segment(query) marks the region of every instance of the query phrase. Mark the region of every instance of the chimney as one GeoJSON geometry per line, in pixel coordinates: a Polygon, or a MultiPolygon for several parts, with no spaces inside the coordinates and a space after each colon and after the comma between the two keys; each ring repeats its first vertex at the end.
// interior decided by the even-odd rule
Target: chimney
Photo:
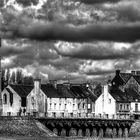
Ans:
{"type": "Polygon", "coordinates": [[[136,73],[139,77],[140,74],[140,71],[136,71],[136,73]]]}
{"type": "Polygon", "coordinates": [[[134,75],[136,74],[136,71],[132,70],[134,71],[131,71],[131,74],[134,75]]]}
{"type": "Polygon", "coordinates": [[[118,68],[116,71],[116,76],[118,76],[120,74],[120,70],[118,68]]]}
{"type": "Polygon", "coordinates": [[[41,84],[41,79],[37,78],[35,79],[34,80],[34,88],[35,94],[38,94],[40,92],[41,84]]]}

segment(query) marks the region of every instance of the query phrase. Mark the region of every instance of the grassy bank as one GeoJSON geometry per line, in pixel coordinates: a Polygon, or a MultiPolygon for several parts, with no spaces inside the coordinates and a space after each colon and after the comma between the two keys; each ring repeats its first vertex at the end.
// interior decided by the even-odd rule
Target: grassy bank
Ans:
{"type": "Polygon", "coordinates": [[[2,136],[4,137],[0,137],[0,140],[140,140],[140,137],[132,138],[112,138],[114,139],[110,138],[71,138],[57,137],[34,137],[20,136],[9,137],[5,136],[6,137],[2,136]]]}
{"type": "Polygon", "coordinates": [[[6,118],[1,118],[0,121],[0,136],[4,136],[2,135],[9,136],[13,136],[11,137],[20,136],[29,136],[38,137],[43,136],[45,137],[50,136],[52,135],[50,131],[46,129],[42,128],[42,124],[40,124],[40,126],[38,121],[31,118],[21,118],[23,117],[8,118],[4,117],[6,118]]]}

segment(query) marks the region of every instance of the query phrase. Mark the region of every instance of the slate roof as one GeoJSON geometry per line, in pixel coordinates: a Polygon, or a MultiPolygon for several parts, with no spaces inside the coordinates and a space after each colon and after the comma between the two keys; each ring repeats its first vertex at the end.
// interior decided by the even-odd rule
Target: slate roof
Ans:
{"type": "Polygon", "coordinates": [[[25,97],[30,93],[33,88],[33,86],[19,85],[12,85],[11,83],[10,88],[11,86],[13,90],[21,97],[25,97]]]}
{"type": "Polygon", "coordinates": [[[132,75],[131,73],[120,73],[121,78],[123,79],[125,83],[129,80],[132,75]]]}
{"type": "Polygon", "coordinates": [[[55,87],[51,84],[46,84],[48,85],[44,84],[41,84],[41,89],[45,94],[47,97],[54,98],[61,98],[61,95],[59,95],[56,89],[57,88],[53,88],[55,87]]]}
{"type": "Polygon", "coordinates": [[[122,85],[126,84],[131,77],[135,77],[134,78],[140,85],[140,75],[134,75],[131,73],[119,73],[119,75],[115,75],[115,76],[112,81],[112,83],[115,82],[117,86],[118,85],[122,85]]]}
{"type": "Polygon", "coordinates": [[[138,83],[139,85],[140,83],[140,75],[136,76],[137,75],[133,76],[134,78],[138,83]]]}
{"type": "Polygon", "coordinates": [[[97,96],[93,94],[93,92],[87,88],[88,87],[77,85],[73,85],[75,86],[71,86],[70,89],[74,94],[77,98],[90,98],[90,99],[95,101],[97,98],[97,96]]]}
{"type": "Polygon", "coordinates": [[[140,94],[138,94],[135,90],[128,88],[130,89],[125,89],[125,91],[124,92],[117,88],[112,88],[109,92],[112,96],[117,102],[131,102],[136,100],[136,99],[140,101],[140,94]]]}
{"type": "Polygon", "coordinates": [[[60,96],[64,98],[75,98],[74,94],[72,92],[68,87],[63,85],[64,84],[58,84],[57,87],[57,91],[60,96]]]}

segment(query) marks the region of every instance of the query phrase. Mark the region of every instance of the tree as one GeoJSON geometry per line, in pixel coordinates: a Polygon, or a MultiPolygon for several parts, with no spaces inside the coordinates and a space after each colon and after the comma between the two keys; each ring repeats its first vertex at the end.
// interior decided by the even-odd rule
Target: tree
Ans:
{"type": "Polygon", "coordinates": [[[16,82],[16,76],[15,72],[12,72],[12,74],[10,78],[10,82],[8,83],[15,84],[16,82]]]}
{"type": "Polygon", "coordinates": [[[20,70],[19,68],[16,72],[16,84],[23,84],[23,76],[21,68],[20,70]]]}
{"type": "Polygon", "coordinates": [[[5,77],[6,87],[9,83],[10,79],[10,69],[7,69],[5,73],[6,74],[5,77]]]}
{"type": "Polygon", "coordinates": [[[26,85],[33,85],[34,81],[32,76],[25,76],[23,79],[23,84],[26,85]]]}
{"type": "Polygon", "coordinates": [[[6,83],[5,74],[5,69],[2,69],[1,74],[1,86],[2,90],[6,87],[6,83]]]}

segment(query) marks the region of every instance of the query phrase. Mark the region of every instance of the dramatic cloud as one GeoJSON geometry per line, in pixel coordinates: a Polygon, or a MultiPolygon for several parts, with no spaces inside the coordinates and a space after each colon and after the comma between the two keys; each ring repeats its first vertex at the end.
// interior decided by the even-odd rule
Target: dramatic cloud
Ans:
{"type": "Polygon", "coordinates": [[[59,54],[66,57],[76,58],[83,59],[101,60],[110,59],[110,60],[115,59],[124,59],[126,60],[130,58],[135,58],[139,57],[140,53],[140,49],[139,46],[134,46],[128,47],[126,48],[122,43],[122,46],[117,46],[116,48],[114,43],[110,43],[100,42],[101,43],[94,42],[87,44],[72,44],[61,42],[55,47],[58,53],[59,54]],[[66,45],[69,44],[69,46],[66,45]]]}
{"type": "Polygon", "coordinates": [[[107,2],[111,3],[115,3],[121,1],[119,0],[78,0],[81,2],[87,4],[94,4],[107,3],[105,2],[109,3],[107,2]]]}
{"type": "Polygon", "coordinates": [[[26,6],[37,5],[39,1],[40,0],[16,0],[18,4],[20,4],[26,7],[26,6]]]}
{"type": "Polygon", "coordinates": [[[139,1],[135,0],[134,1],[128,0],[130,1],[121,1],[115,4],[111,4],[105,5],[102,6],[102,9],[108,10],[109,13],[113,12],[111,13],[115,12],[116,16],[117,16],[117,20],[124,21],[132,22],[135,21],[139,21],[140,19],[140,5],[139,1]]]}
{"type": "Polygon", "coordinates": [[[85,42],[95,40],[107,41],[126,42],[132,42],[136,41],[140,39],[140,24],[139,22],[133,23],[103,23],[95,24],[79,27],[74,27],[70,25],[66,25],[53,23],[48,22],[48,23],[41,22],[37,22],[23,25],[25,24],[20,24],[15,26],[11,26],[8,30],[12,33],[10,35],[18,38],[28,38],[34,40],[46,41],[53,40],[59,40],[75,42],[85,42]]]}
{"type": "Polygon", "coordinates": [[[139,50],[140,42],[140,4],[139,0],[75,0],[77,1],[69,0],[0,0],[0,36],[6,39],[5,43],[3,43],[0,53],[2,57],[2,68],[14,68],[21,67],[25,69],[34,76],[38,75],[46,81],[47,79],[54,80],[86,81],[105,80],[106,77],[113,74],[116,68],[119,68],[124,71],[128,69],[140,69],[140,48],[139,50]]]}

